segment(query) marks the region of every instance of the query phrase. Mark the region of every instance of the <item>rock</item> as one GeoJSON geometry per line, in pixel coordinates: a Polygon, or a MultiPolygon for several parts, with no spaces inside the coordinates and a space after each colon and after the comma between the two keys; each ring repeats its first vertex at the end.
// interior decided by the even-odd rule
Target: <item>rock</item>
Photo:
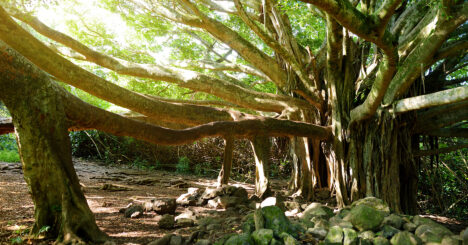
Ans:
{"type": "Polygon", "coordinates": [[[462,231],[460,233],[460,238],[462,239],[463,245],[468,245],[468,227],[466,228],[462,231]]]}
{"type": "Polygon", "coordinates": [[[284,205],[287,211],[288,210],[296,210],[300,211],[301,210],[301,206],[300,203],[299,203],[295,201],[286,201],[285,200],[284,205]]]}
{"type": "Polygon", "coordinates": [[[199,240],[194,244],[197,245],[208,245],[213,244],[209,241],[211,240],[205,239],[201,239],[199,240]]]}
{"type": "Polygon", "coordinates": [[[243,224],[242,222],[241,228],[244,234],[245,233],[249,234],[252,233],[254,230],[255,232],[255,224],[254,217],[254,213],[251,213],[243,218],[243,224]]]}
{"type": "Polygon", "coordinates": [[[254,243],[252,239],[249,234],[243,233],[239,235],[236,235],[232,236],[223,244],[226,245],[253,245],[254,243]]]}
{"type": "Polygon", "coordinates": [[[281,242],[277,240],[276,240],[274,237],[270,243],[270,245],[283,245],[283,242],[281,242]]]}
{"type": "Polygon", "coordinates": [[[390,216],[385,217],[382,223],[382,225],[389,225],[397,229],[401,229],[402,226],[404,222],[402,218],[399,216],[395,214],[388,215],[390,216]]]}
{"type": "Polygon", "coordinates": [[[194,220],[186,218],[181,218],[177,220],[176,223],[177,226],[180,227],[184,228],[185,227],[189,227],[194,226],[194,220]]]}
{"type": "Polygon", "coordinates": [[[367,197],[356,201],[351,204],[351,208],[353,208],[360,205],[365,205],[369,207],[371,207],[377,210],[384,212],[385,214],[389,214],[390,213],[390,209],[388,205],[382,200],[374,197],[367,197]]]}
{"type": "Polygon", "coordinates": [[[436,243],[440,243],[443,237],[448,235],[449,236],[454,234],[450,231],[450,230],[443,226],[434,222],[433,224],[425,224],[421,225],[416,229],[415,234],[418,237],[424,242],[427,243],[433,242],[436,243]]]}
{"type": "Polygon", "coordinates": [[[206,188],[202,195],[201,194],[201,199],[208,200],[212,199],[222,194],[223,192],[223,187],[219,187],[214,189],[210,188],[206,188]]]}
{"type": "Polygon", "coordinates": [[[143,207],[143,206],[137,204],[133,204],[126,208],[123,215],[127,218],[133,217],[131,216],[135,213],[139,213],[142,214],[144,210],[143,207]]]}
{"type": "Polygon", "coordinates": [[[350,212],[350,209],[341,209],[335,217],[338,217],[342,219],[350,212]]]}
{"type": "Polygon", "coordinates": [[[221,204],[220,197],[217,197],[213,199],[208,201],[207,205],[209,208],[220,209],[222,207],[221,204]]]}
{"type": "Polygon", "coordinates": [[[269,206],[262,208],[262,214],[265,220],[265,228],[270,229],[272,229],[276,237],[283,232],[287,232],[290,230],[290,226],[291,224],[289,220],[284,214],[282,210],[279,207],[275,206],[269,206]]]}
{"type": "Polygon", "coordinates": [[[312,219],[314,223],[315,223],[314,228],[320,228],[329,229],[330,225],[328,221],[320,218],[316,219],[312,219]]]}
{"type": "Polygon", "coordinates": [[[234,192],[233,194],[232,192],[232,196],[238,197],[239,198],[241,203],[245,203],[249,200],[248,198],[248,194],[245,188],[241,187],[237,187],[237,188],[234,192]]]}
{"type": "Polygon", "coordinates": [[[265,220],[263,216],[262,211],[261,209],[258,209],[254,211],[254,218],[255,226],[255,230],[263,229],[265,226],[265,220]]]}
{"type": "Polygon", "coordinates": [[[411,232],[414,232],[416,230],[417,226],[416,224],[409,222],[410,223],[405,223],[403,226],[404,230],[411,232]]]}
{"type": "Polygon", "coordinates": [[[268,245],[273,238],[273,230],[269,229],[260,229],[255,231],[254,231],[251,236],[254,241],[256,245],[268,245]]]}
{"type": "Polygon", "coordinates": [[[225,209],[238,206],[239,205],[244,202],[239,198],[240,197],[224,195],[219,197],[219,203],[221,207],[225,209]]]}
{"type": "Polygon", "coordinates": [[[373,245],[373,240],[367,239],[360,239],[359,241],[359,245],[373,245]]]}
{"type": "Polygon", "coordinates": [[[421,240],[411,233],[407,231],[397,233],[395,236],[394,235],[390,241],[391,244],[394,245],[418,245],[422,244],[421,240]]]}
{"type": "Polygon", "coordinates": [[[283,233],[279,236],[282,238],[285,245],[296,245],[297,243],[296,239],[294,237],[287,233],[283,233]]]}
{"type": "Polygon", "coordinates": [[[151,202],[152,210],[161,215],[166,214],[174,214],[176,209],[176,199],[172,198],[161,198],[159,199],[154,199],[149,202],[151,202]]]}
{"type": "Polygon", "coordinates": [[[169,245],[182,245],[183,243],[183,237],[178,235],[173,235],[170,240],[169,245]]]}
{"type": "Polygon", "coordinates": [[[370,231],[366,231],[362,232],[357,236],[363,239],[366,239],[373,240],[375,236],[374,232],[370,231]]]}
{"type": "Polygon", "coordinates": [[[388,225],[384,225],[381,230],[376,234],[378,235],[388,239],[392,238],[396,233],[400,232],[401,231],[393,227],[388,225]]]}
{"type": "Polygon", "coordinates": [[[334,227],[331,227],[327,235],[324,240],[326,244],[342,244],[343,242],[344,235],[343,234],[343,230],[341,227],[337,226],[332,226],[334,227]]]}
{"type": "Polygon", "coordinates": [[[419,227],[420,225],[427,224],[436,224],[436,222],[428,218],[425,218],[421,216],[418,215],[413,217],[412,221],[415,225],[419,227]]]}
{"type": "Polygon", "coordinates": [[[158,223],[158,226],[162,229],[172,229],[174,226],[175,222],[174,215],[166,214],[162,216],[158,223]]]}
{"type": "Polygon", "coordinates": [[[143,216],[143,212],[138,211],[136,212],[135,212],[130,215],[131,216],[129,217],[134,219],[139,218],[143,216]]]}
{"type": "Polygon", "coordinates": [[[309,219],[313,217],[317,217],[321,218],[328,219],[334,215],[333,212],[333,210],[327,207],[322,205],[319,203],[313,203],[309,205],[304,211],[301,218],[305,219],[309,219]]]}
{"type": "Polygon", "coordinates": [[[379,236],[377,238],[376,236],[373,240],[373,244],[376,245],[390,245],[390,243],[386,238],[379,236]]]}
{"type": "MultiPolygon", "coordinates": [[[[262,208],[268,206],[277,206],[281,208],[279,204],[278,206],[278,201],[276,197],[269,197],[265,199],[261,202],[261,203],[260,207],[262,208]]],[[[284,207],[284,203],[282,206],[284,207]]]]}
{"type": "Polygon", "coordinates": [[[369,206],[365,205],[357,205],[351,209],[350,213],[343,220],[350,221],[353,225],[355,227],[361,231],[368,230],[372,230],[376,229],[380,225],[384,218],[384,214],[382,212],[375,209],[369,206]]]}
{"type": "Polygon", "coordinates": [[[197,204],[197,202],[201,195],[202,194],[201,189],[197,188],[188,188],[188,192],[184,194],[183,194],[176,199],[176,203],[179,205],[186,206],[193,206],[197,204]]]}
{"type": "Polygon", "coordinates": [[[312,235],[312,236],[321,240],[325,238],[328,232],[326,229],[322,228],[309,228],[307,231],[307,233],[312,235]]]}
{"type": "Polygon", "coordinates": [[[329,222],[331,226],[339,226],[343,228],[353,228],[353,224],[351,222],[343,220],[344,219],[339,218],[339,216],[338,215],[331,218],[330,218],[329,222]]]}
{"type": "Polygon", "coordinates": [[[355,230],[348,228],[343,228],[343,233],[344,237],[343,244],[346,245],[356,245],[358,240],[357,232],[355,230]]]}
{"type": "Polygon", "coordinates": [[[441,244],[442,245],[461,245],[462,243],[462,242],[458,236],[446,236],[442,239],[441,244]]]}
{"type": "Polygon", "coordinates": [[[114,192],[115,191],[126,191],[131,190],[130,188],[118,185],[110,184],[111,183],[106,183],[102,185],[100,189],[103,190],[114,192]]]}
{"type": "Polygon", "coordinates": [[[159,239],[155,241],[149,243],[146,245],[166,245],[170,244],[171,238],[175,235],[173,234],[166,234],[166,235],[159,239]]]}

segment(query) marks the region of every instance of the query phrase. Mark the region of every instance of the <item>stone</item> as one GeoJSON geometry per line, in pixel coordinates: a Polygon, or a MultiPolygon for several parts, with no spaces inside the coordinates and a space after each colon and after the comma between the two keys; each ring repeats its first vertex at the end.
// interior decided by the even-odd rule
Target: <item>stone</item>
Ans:
{"type": "Polygon", "coordinates": [[[299,203],[295,201],[286,201],[285,200],[284,205],[287,211],[288,210],[296,210],[300,211],[301,210],[301,206],[300,203],[299,203]]]}
{"type": "Polygon", "coordinates": [[[135,212],[130,215],[130,218],[134,219],[139,218],[143,216],[143,212],[142,212],[139,211],[135,212]]]}
{"type": "Polygon", "coordinates": [[[407,222],[409,223],[405,223],[403,226],[403,229],[410,232],[414,232],[416,230],[417,226],[417,225],[411,222],[407,222]]]}
{"type": "Polygon", "coordinates": [[[384,214],[382,212],[375,209],[367,205],[357,205],[351,209],[350,213],[343,220],[350,221],[353,225],[355,227],[361,231],[368,230],[373,230],[379,227],[384,218],[384,214]]]}
{"type": "Polygon", "coordinates": [[[194,220],[187,218],[181,218],[177,220],[176,223],[177,226],[180,227],[184,228],[185,227],[189,227],[194,226],[194,220]]]}
{"type": "Polygon", "coordinates": [[[174,215],[166,214],[162,216],[158,223],[158,226],[162,229],[172,229],[174,226],[175,222],[174,215]]]}
{"type": "Polygon", "coordinates": [[[208,201],[207,204],[207,205],[209,208],[218,209],[222,208],[221,204],[220,197],[217,197],[213,199],[208,201]]]}
{"type": "Polygon", "coordinates": [[[390,209],[388,205],[382,200],[374,197],[365,197],[367,198],[360,199],[356,201],[351,204],[351,208],[353,208],[360,205],[365,205],[367,206],[383,212],[386,214],[388,214],[390,213],[390,209]]]}
{"type": "Polygon", "coordinates": [[[376,245],[390,245],[389,239],[388,241],[386,238],[379,236],[380,237],[375,237],[373,240],[373,244],[376,245]]]}
{"type": "Polygon", "coordinates": [[[428,218],[426,218],[418,215],[413,217],[412,221],[415,225],[419,227],[420,226],[424,224],[436,224],[436,222],[428,218]]]}
{"type": "Polygon", "coordinates": [[[274,238],[273,238],[270,243],[269,245],[284,245],[284,243],[279,241],[274,238]]]}
{"type": "Polygon", "coordinates": [[[382,225],[389,225],[397,229],[401,229],[402,225],[403,225],[404,221],[401,217],[395,214],[390,214],[389,216],[385,217],[382,223],[382,225]]]}
{"type": "Polygon", "coordinates": [[[462,243],[462,242],[458,236],[446,236],[442,239],[441,244],[442,245],[461,245],[462,243]]]}
{"type": "Polygon", "coordinates": [[[170,243],[171,239],[174,235],[175,234],[166,234],[166,235],[159,239],[155,241],[149,243],[146,245],[168,245],[170,243]]]}
{"type": "Polygon", "coordinates": [[[290,228],[291,224],[289,220],[284,214],[284,213],[279,207],[275,206],[268,206],[261,209],[262,210],[262,214],[265,220],[265,228],[274,230],[273,231],[275,236],[279,236],[282,232],[286,232],[290,231],[290,228]]]}
{"type": "Polygon", "coordinates": [[[183,243],[183,237],[178,235],[173,235],[170,240],[169,245],[182,245],[183,243]]]}
{"type": "Polygon", "coordinates": [[[254,211],[254,218],[255,226],[255,230],[263,229],[265,226],[265,220],[263,216],[262,211],[261,209],[258,209],[254,211]]]}
{"type": "Polygon", "coordinates": [[[208,200],[212,199],[222,194],[223,194],[223,188],[221,187],[219,187],[214,189],[210,188],[206,188],[204,192],[202,193],[201,198],[201,199],[208,200]]]}
{"type": "Polygon", "coordinates": [[[237,188],[232,194],[232,196],[234,196],[238,198],[241,203],[245,203],[248,202],[248,194],[245,188],[241,187],[237,187],[237,188]]]}
{"type": "Polygon", "coordinates": [[[337,216],[333,216],[335,217],[330,218],[329,222],[331,226],[339,226],[343,228],[353,228],[353,224],[350,222],[342,219],[337,216]]]}
{"type": "Polygon", "coordinates": [[[255,224],[254,217],[254,213],[251,213],[243,218],[243,222],[241,226],[241,231],[242,229],[243,233],[249,234],[255,231],[255,224]]]}
{"type": "Polygon", "coordinates": [[[350,212],[350,209],[346,209],[348,208],[344,209],[341,209],[335,217],[338,217],[342,219],[350,212]]]}
{"type": "Polygon", "coordinates": [[[308,230],[307,228],[307,233],[312,235],[314,237],[320,240],[323,240],[326,236],[328,232],[326,229],[322,228],[309,228],[308,230]]]}
{"type": "Polygon", "coordinates": [[[251,236],[254,241],[256,245],[268,245],[273,238],[273,230],[269,229],[261,229],[254,231],[251,235],[251,236]]]}
{"type": "Polygon", "coordinates": [[[134,213],[141,213],[141,215],[144,211],[143,206],[136,204],[132,204],[126,208],[124,212],[124,216],[127,218],[131,218],[134,213]]]}
{"type": "Polygon", "coordinates": [[[309,219],[313,217],[317,217],[325,219],[328,219],[334,215],[333,210],[327,207],[322,205],[319,203],[313,203],[309,205],[304,211],[301,218],[305,219],[309,219]]]}
{"type": "Polygon", "coordinates": [[[188,188],[188,192],[183,194],[176,199],[176,204],[184,206],[193,206],[197,204],[197,202],[201,195],[202,194],[201,189],[197,188],[188,188]]]}
{"type": "Polygon", "coordinates": [[[175,214],[176,207],[176,199],[172,198],[161,198],[159,199],[155,199],[151,200],[152,206],[152,210],[161,215],[166,214],[175,214]]]}
{"type": "Polygon", "coordinates": [[[460,232],[460,238],[462,239],[463,245],[468,245],[468,227],[466,228],[460,232]]]}
{"type": "Polygon", "coordinates": [[[403,231],[396,234],[392,238],[389,242],[393,245],[418,245],[422,244],[421,240],[419,239],[413,234],[407,231],[403,231]]]}
{"type": "Polygon", "coordinates": [[[343,228],[343,233],[344,237],[343,244],[346,245],[356,245],[358,241],[358,235],[356,231],[352,229],[348,228],[343,228]]]}
{"type": "Polygon", "coordinates": [[[254,245],[254,243],[252,239],[249,234],[243,233],[239,235],[236,235],[232,236],[223,244],[226,245],[254,245]]]}
{"type": "Polygon", "coordinates": [[[287,233],[283,233],[279,236],[283,239],[284,245],[294,245],[298,244],[297,240],[294,237],[287,233]]]}
{"type": "Polygon", "coordinates": [[[312,219],[314,223],[315,223],[314,228],[320,228],[329,229],[330,225],[328,221],[320,218],[316,219],[312,219]]]}
{"type": "Polygon", "coordinates": [[[225,209],[238,206],[239,205],[243,202],[242,201],[239,197],[233,196],[224,195],[219,197],[219,203],[221,207],[225,209]]]}
{"type": "Polygon", "coordinates": [[[447,235],[453,235],[453,234],[450,230],[443,226],[434,222],[433,224],[424,224],[419,226],[415,231],[415,235],[420,238],[423,242],[428,243],[432,242],[435,243],[440,243],[443,237],[447,235]]]}
{"type": "Polygon", "coordinates": [[[196,245],[208,245],[212,244],[210,240],[206,239],[202,239],[198,240],[195,244],[196,245]]]}
{"type": "Polygon", "coordinates": [[[389,239],[393,237],[396,233],[400,232],[401,231],[389,225],[384,225],[381,230],[381,231],[376,234],[379,235],[385,238],[389,239]]]}
{"type": "Polygon", "coordinates": [[[332,226],[334,227],[331,227],[327,235],[324,240],[325,243],[328,244],[342,244],[343,242],[344,235],[343,234],[343,230],[341,227],[337,226],[332,226]]]}
{"type": "Polygon", "coordinates": [[[262,208],[268,206],[277,206],[277,201],[276,197],[269,197],[265,199],[264,199],[261,203],[260,207],[262,208]]]}
{"type": "Polygon", "coordinates": [[[366,239],[373,240],[375,236],[375,233],[371,231],[366,231],[362,232],[357,236],[363,239],[366,239]]]}

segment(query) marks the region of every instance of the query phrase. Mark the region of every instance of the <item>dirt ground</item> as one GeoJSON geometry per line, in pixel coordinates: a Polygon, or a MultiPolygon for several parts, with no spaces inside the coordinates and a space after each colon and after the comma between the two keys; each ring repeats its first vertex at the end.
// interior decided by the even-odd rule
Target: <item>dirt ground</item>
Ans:
{"type": "MultiPolygon", "coordinates": [[[[187,187],[215,187],[215,180],[161,171],[147,171],[105,166],[98,163],[74,159],[75,166],[91,210],[94,212],[98,226],[111,237],[116,244],[145,244],[163,236],[168,233],[180,234],[186,236],[192,233],[196,227],[182,228],[170,230],[163,230],[158,228],[158,220],[162,217],[154,213],[145,213],[143,217],[136,219],[125,218],[118,210],[133,202],[141,202],[156,197],[171,197],[176,198],[187,191],[187,187]],[[128,190],[115,191],[103,190],[104,184],[112,184],[128,190]]],[[[14,164],[0,163],[0,244],[11,244],[19,241],[19,237],[26,237],[28,229],[33,225],[33,204],[28,192],[28,188],[23,178],[20,164],[14,164]]],[[[181,213],[188,209],[192,210],[199,217],[208,216],[231,222],[222,222],[217,228],[208,235],[213,241],[225,234],[238,231],[241,220],[245,213],[221,209],[215,210],[204,207],[177,207],[176,214],[181,213]]],[[[434,219],[445,224],[455,231],[460,230],[467,225],[451,219],[442,217],[430,216],[434,219]]],[[[253,192],[253,184],[233,182],[233,185],[244,187],[251,195],[253,192]]],[[[274,181],[272,185],[273,189],[284,187],[285,182],[278,182],[274,181]]]]}

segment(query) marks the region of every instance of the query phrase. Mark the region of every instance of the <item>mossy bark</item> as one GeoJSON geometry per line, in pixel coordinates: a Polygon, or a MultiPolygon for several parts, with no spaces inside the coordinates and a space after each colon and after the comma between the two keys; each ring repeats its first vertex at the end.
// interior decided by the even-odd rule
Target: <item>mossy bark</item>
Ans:
{"type": "Polygon", "coordinates": [[[223,161],[221,170],[220,170],[218,178],[218,186],[226,185],[228,184],[232,166],[233,154],[234,138],[230,137],[225,139],[225,145],[223,161]]]}
{"type": "Polygon", "coordinates": [[[261,198],[268,197],[271,193],[269,177],[269,167],[270,153],[271,143],[268,137],[257,136],[251,139],[251,144],[253,149],[256,166],[256,174],[255,172],[256,178],[255,185],[256,195],[261,198]]]}

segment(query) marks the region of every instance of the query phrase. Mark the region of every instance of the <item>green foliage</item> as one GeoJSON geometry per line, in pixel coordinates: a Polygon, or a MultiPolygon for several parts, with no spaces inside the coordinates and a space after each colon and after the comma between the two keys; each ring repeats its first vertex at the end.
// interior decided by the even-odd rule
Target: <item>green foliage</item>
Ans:
{"type": "Polygon", "coordinates": [[[0,161],[7,162],[19,162],[20,160],[17,147],[16,140],[13,134],[8,134],[6,135],[0,135],[0,161]]]}
{"type": "Polygon", "coordinates": [[[190,168],[190,160],[185,156],[181,157],[180,157],[178,162],[176,166],[176,172],[180,173],[185,174],[191,173],[190,168]]]}

